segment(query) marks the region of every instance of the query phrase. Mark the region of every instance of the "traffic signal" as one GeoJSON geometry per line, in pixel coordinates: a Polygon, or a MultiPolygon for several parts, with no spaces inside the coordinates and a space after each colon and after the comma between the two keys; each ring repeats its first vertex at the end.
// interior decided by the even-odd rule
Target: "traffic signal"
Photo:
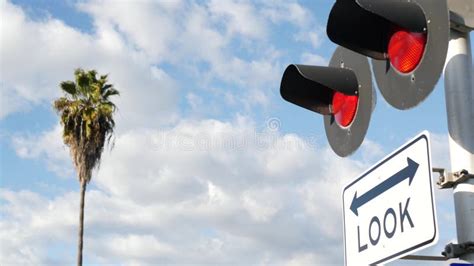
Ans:
{"type": "Polygon", "coordinates": [[[331,147],[338,155],[344,157],[354,152],[361,144],[366,134],[375,102],[374,98],[369,64],[366,57],[339,46],[332,56],[328,67],[303,65],[289,65],[283,75],[280,88],[280,93],[284,99],[294,104],[323,115],[326,134],[331,147]]]}
{"type": "Polygon", "coordinates": [[[447,0],[337,0],[330,13],[327,26],[327,35],[333,42],[356,52],[372,58],[372,65],[376,82],[384,98],[393,106],[399,109],[406,109],[416,106],[430,94],[442,73],[446,57],[449,37],[449,15],[448,13],[447,0]]]}
{"type": "Polygon", "coordinates": [[[327,25],[327,35],[332,41],[340,46],[333,55],[329,67],[294,65],[288,66],[283,76],[281,86],[281,94],[285,100],[323,115],[327,138],[334,151],[341,156],[347,156],[356,150],[362,142],[367,130],[375,100],[372,88],[370,68],[366,56],[372,58],[372,68],[376,82],[383,96],[388,103],[399,109],[407,109],[416,106],[430,94],[442,73],[447,53],[450,30],[449,25],[449,13],[446,0],[337,0],[330,13],[327,25]]]}

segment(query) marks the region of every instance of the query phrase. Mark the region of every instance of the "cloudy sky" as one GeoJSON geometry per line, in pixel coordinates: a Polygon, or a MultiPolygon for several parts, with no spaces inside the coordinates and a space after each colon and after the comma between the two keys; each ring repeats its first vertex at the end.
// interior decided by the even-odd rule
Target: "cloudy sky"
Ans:
{"type": "MultiPolygon", "coordinates": [[[[428,99],[414,109],[399,111],[389,106],[379,94],[367,136],[361,148],[349,158],[338,158],[328,146],[321,117],[284,102],[279,95],[279,84],[284,68],[291,63],[326,65],[335,47],[326,37],[325,25],[333,0],[306,1],[213,1],[99,1],[0,0],[0,265],[66,265],[75,262],[79,193],[79,185],[66,148],[62,143],[58,118],[50,103],[61,94],[58,84],[64,80],[72,79],[74,68],[96,69],[101,73],[109,73],[109,79],[121,93],[117,103],[115,148],[104,153],[100,169],[94,175],[86,195],[85,242],[85,265],[115,264],[132,265],[170,264],[183,265],[319,265],[343,263],[342,206],[341,188],[373,164],[423,130],[431,132],[434,166],[449,168],[444,91],[442,78],[428,99]]],[[[440,243],[419,253],[437,256],[446,243],[456,238],[450,190],[436,191],[437,209],[440,229],[440,243]]]]}

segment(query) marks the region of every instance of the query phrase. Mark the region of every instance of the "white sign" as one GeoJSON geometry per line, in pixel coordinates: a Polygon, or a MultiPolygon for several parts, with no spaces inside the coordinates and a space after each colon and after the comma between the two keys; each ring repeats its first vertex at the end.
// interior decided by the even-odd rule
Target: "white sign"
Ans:
{"type": "Polygon", "coordinates": [[[343,210],[344,224],[345,258],[346,265],[365,265],[386,263],[436,243],[438,238],[437,224],[431,170],[429,132],[424,132],[379,162],[367,171],[348,184],[343,191],[343,210]]]}

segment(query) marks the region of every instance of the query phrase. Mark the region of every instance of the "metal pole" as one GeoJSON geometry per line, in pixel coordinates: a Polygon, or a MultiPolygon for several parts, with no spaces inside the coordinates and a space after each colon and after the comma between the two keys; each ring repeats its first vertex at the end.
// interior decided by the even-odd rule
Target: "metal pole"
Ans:
{"type": "MultiPolygon", "coordinates": [[[[451,29],[451,33],[448,52],[445,69],[445,90],[449,135],[449,141],[451,165],[452,171],[459,171],[463,169],[467,170],[470,174],[474,173],[474,88],[472,60],[472,55],[470,47],[470,38],[469,33],[459,32],[451,29]]],[[[457,234],[458,243],[463,243],[469,241],[474,241],[474,179],[471,178],[464,182],[455,186],[453,191],[454,199],[457,234]]],[[[462,255],[461,259],[474,263],[474,253],[462,255]]]]}

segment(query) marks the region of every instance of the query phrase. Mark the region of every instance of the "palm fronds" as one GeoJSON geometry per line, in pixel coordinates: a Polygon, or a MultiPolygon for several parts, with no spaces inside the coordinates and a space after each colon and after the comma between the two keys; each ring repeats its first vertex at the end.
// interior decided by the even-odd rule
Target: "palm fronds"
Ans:
{"type": "Polygon", "coordinates": [[[112,85],[107,83],[107,75],[101,75],[98,80],[96,70],[85,71],[79,68],[75,72],[75,81],[65,81],[60,83],[60,87],[64,92],[64,96],[55,100],[53,106],[60,116],[63,129],[63,141],[70,149],[71,155],[80,180],[90,181],[92,170],[98,166],[104,146],[110,141],[115,125],[113,117],[116,107],[114,103],[110,101],[109,96],[119,95],[119,92],[112,85]]]}

